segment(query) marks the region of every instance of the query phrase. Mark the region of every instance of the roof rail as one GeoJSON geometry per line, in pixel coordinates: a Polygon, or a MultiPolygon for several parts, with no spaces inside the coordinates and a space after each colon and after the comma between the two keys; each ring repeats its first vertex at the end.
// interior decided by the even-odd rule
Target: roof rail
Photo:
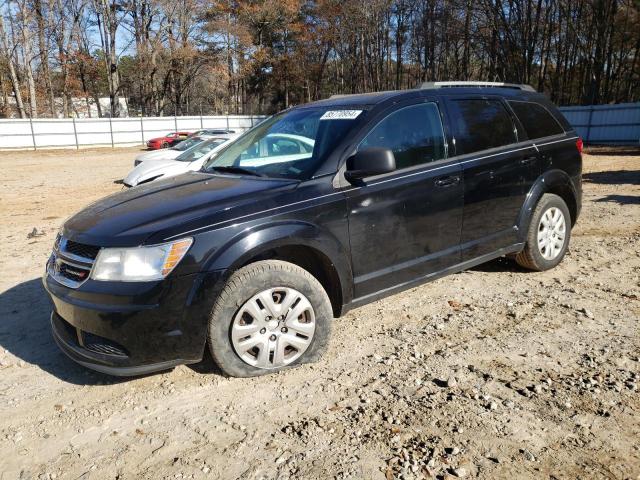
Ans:
{"type": "Polygon", "coordinates": [[[518,84],[499,82],[469,81],[442,81],[438,82],[423,82],[419,88],[422,89],[451,88],[457,87],[498,88],[504,88],[517,89],[534,92],[537,92],[532,86],[525,84],[518,84]]]}
{"type": "Polygon", "coordinates": [[[329,97],[329,99],[335,99],[339,98],[352,97],[362,95],[377,95],[391,93],[400,93],[403,91],[399,90],[387,90],[383,91],[367,92],[363,92],[348,94],[334,94],[329,97]]]}

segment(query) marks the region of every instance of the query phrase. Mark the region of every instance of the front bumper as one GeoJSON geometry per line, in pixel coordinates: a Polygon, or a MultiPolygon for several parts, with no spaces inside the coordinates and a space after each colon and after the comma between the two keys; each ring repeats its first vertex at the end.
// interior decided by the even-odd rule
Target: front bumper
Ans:
{"type": "Polygon", "coordinates": [[[75,289],[60,284],[45,274],[43,283],[53,302],[51,321],[54,339],[65,354],[81,365],[107,374],[121,376],[139,375],[171,368],[180,364],[195,363],[201,360],[204,350],[208,317],[213,302],[208,285],[216,285],[218,274],[214,272],[207,274],[192,274],[158,282],[134,283],[98,282],[90,280],[75,289]]]}
{"type": "Polygon", "coordinates": [[[112,357],[107,354],[100,354],[90,351],[79,345],[74,333],[66,325],[70,326],[57,313],[51,312],[51,320],[52,334],[57,345],[68,357],[77,363],[85,367],[96,371],[114,376],[136,376],[169,369],[179,365],[191,362],[179,359],[137,366],[115,365],[112,357]]]}

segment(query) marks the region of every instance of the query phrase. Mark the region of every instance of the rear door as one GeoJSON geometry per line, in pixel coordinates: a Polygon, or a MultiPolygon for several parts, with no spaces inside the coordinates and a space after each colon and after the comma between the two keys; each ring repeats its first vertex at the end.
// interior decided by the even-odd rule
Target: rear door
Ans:
{"type": "MultiPolygon", "coordinates": [[[[532,101],[509,100],[508,104],[514,112],[522,125],[529,139],[534,142],[540,154],[541,160],[541,172],[553,168],[558,168],[566,172],[571,176],[581,173],[576,167],[576,152],[575,143],[569,143],[565,141],[567,138],[565,130],[555,117],[544,105],[532,101]]],[[[577,137],[573,135],[568,138],[572,140],[577,137]]]]}
{"type": "Polygon", "coordinates": [[[446,158],[448,145],[444,132],[440,107],[435,100],[419,99],[391,107],[377,118],[358,146],[358,150],[374,147],[388,148],[394,152],[397,170],[391,173],[365,179],[358,187],[347,191],[349,211],[349,226],[356,298],[360,299],[445,269],[459,262],[459,248],[463,194],[460,167],[457,161],[446,158]]]}
{"type": "Polygon", "coordinates": [[[526,196],[538,175],[540,170],[538,153],[531,141],[527,140],[526,135],[508,107],[500,97],[486,96],[449,98],[447,102],[455,143],[455,151],[462,167],[464,183],[464,203],[461,246],[462,262],[490,254],[517,242],[517,220],[526,196]]]}

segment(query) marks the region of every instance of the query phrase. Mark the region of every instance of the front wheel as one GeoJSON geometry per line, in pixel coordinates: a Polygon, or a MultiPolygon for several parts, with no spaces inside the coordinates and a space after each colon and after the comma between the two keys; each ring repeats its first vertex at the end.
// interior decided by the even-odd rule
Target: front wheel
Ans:
{"type": "Polygon", "coordinates": [[[266,374],[304,363],[316,361],[327,347],[333,315],[330,301],[322,285],[310,273],[298,266],[284,261],[270,260],[249,264],[233,274],[215,302],[209,322],[208,335],[209,345],[213,359],[227,376],[248,377],[266,374]]]}
{"type": "Polygon", "coordinates": [[[571,217],[567,206],[562,198],[554,194],[544,194],[539,201],[533,213],[528,231],[526,243],[523,251],[517,254],[516,259],[517,263],[523,267],[537,271],[543,271],[553,268],[561,262],[566,253],[571,235],[571,217]]]}

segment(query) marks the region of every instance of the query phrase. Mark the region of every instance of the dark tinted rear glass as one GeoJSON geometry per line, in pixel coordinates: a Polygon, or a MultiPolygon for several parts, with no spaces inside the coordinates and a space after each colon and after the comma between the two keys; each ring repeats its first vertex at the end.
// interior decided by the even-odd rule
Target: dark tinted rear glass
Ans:
{"type": "Polygon", "coordinates": [[[547,109],[541,105],[532,102],[514,101],[508,101],[523,126],[529,138],[532,139],[540,138],[564,133],[563,129],[559,123],[547,109]]]}
{"type": "Polygon", "coordinates": [[[456,153],[460,155],[502,146],[517,142],[515,128],[510,115],[503,104],[499,100],[476,99],[465,99],[461,100],[452,100],[451,105],[451,115],[456,137],[456,153]]]}

